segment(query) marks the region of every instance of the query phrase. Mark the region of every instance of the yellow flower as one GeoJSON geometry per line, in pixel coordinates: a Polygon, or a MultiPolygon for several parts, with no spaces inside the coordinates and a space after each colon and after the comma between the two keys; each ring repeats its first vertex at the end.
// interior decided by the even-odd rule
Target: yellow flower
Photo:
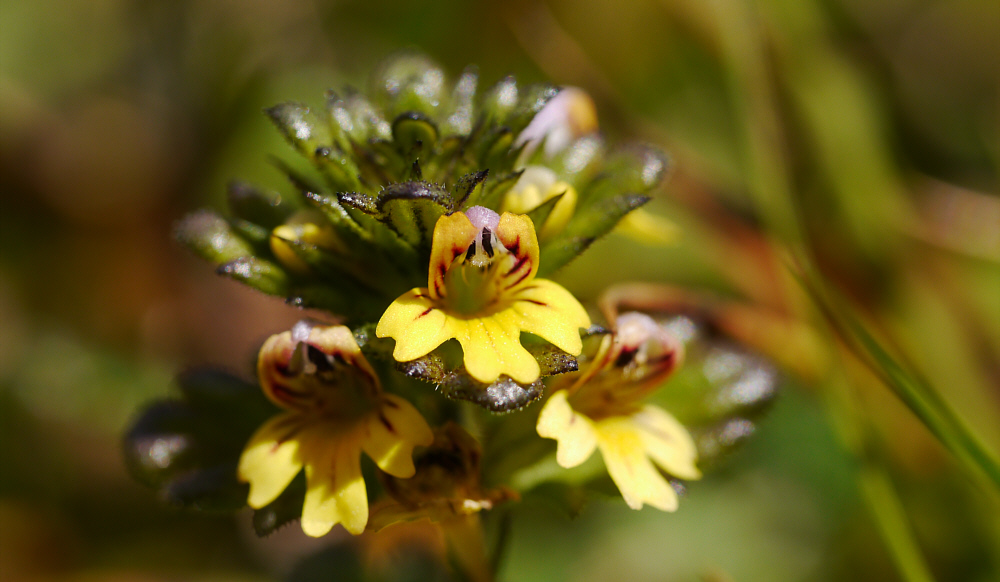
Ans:
{"type": "Polygon", "coordinates": [[[282,265],[294,273],[301,275],[309,274],[311,270],[308,264],[300,258],[293,248],[292,243],[306,244],[329,250],[342,249],[343,245],[330,226],[319,226],[325,222],[313,212],[304,211],[296,214],[287,222],[274,228],[269,238],[269,244],[272,252],[282,265]]]}
{"type": "Polygon", "coordinates": [[[522,214],[530,212],[555,197],[561,196],[539,229],[538,236],[542,241],[551,238],[562,230],[573,216],[578,196],[575,188],[566,182],[559,180],[555,172],[545,166],[531,165],[526,167],[518,180],[504,198],[502,209],[509,212],[522,214]]]}
{"type": "Polygon", "coordinates": [[[588,459],[596,448],[600,450],[609,474],[629,506],[636,510],[647,504],[665,511],[677,509],[677,495],[657,467],[679,478],[697,479],[701,476],[696,466],[697,454],[694,443],[684,426],[658,406],[638,404],[638,400],[657,387],[679,365],[683,352],[680,342],[646,315],[628,312],[617,319],[615,333],[605,337],[593,361],[568,388],[554,392],[541,411],[537,425],[538,435],[557,440],[557,463],[566,468],[578,466],[588,459]]]}
{"type": "Polygon", "coordinates": [[[305,469],[307,488],[301,522],[303,531],[310,536],[321,537],[339,522],[355,536],[363,531],[368,519],[368,500],[360,465],[362,450],[386,473],[401,478],[411,477],[415,471],[412,456],[414,446],[428,446],[433,440],[432,431],[416,409],[402,398],[382,392],[378,378],[362,354],[349,329],[342,326],[320,327],[301,322],[292,331],[272,336],[262,346],[258,361],[259,380],[267,397],[286,411],[267,421],[251,438],[240,459],[238,470],[240,479],[250,483],[248,505],[260,509],[275,500],[301,470],[305,469]]]}
{"type": "Polygon", "coordinates": [[[535,278],[539,261],[539,248],[533,224],[527,216],[505,213],[501,216],[485,207],[472,207],[465,213],[457,212],[439,219],[434,230],[427,288],[415,288],[396,299],[381,317],[376,330],[377,337],[393,337],[396,341],[393,356],[397,361],[411,361],[427,354],[449,339],[455,338],[462,345],[465,366],[471,376],[480,382],[493,383],[502,373],[521,383],[531,383],[540,377],[540,369],[536,360],[520,343],[520,332],[533,333],[574,356],[583,350],[579,330],[590,326],[590,318],[580,304],[566,289],[551,281],[535,278]]]}

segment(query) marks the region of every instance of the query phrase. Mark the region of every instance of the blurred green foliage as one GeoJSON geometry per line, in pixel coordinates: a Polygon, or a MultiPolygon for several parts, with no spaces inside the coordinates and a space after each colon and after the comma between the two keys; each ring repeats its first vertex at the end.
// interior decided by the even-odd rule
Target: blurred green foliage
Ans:
{"type": "MultiPolygon", "coordinates": [[[[825,325],[788,268],[805,261],[887,355],[947,406],[987,452],[1000,450],[1000,40],[1000,8],[994,1],[722,0],[443,2],[182,1],[171,2],[8,0],[0,5],[0,548],[0,574],[10,580],[221,580],[308,579],[316,563],[295,561],[340,539],[309,542],[289,527],[264,540],[252,539],[249,518],[214,517],[165,509],[128,478],[119,458],[119,436],[140,402],[167,394],[172,372],[190,364],[220,362],[247,377],[260,339],[300,317],[293,309],[215,277],[170,241],[174,221],[197,206],[225,207],[226,184],[235,178],[278,190],[287,186],[266,156],[291,154],[262,109],[287,100],[311,103],[327,89],[359,84],[382,57],[401,48],[419,47],[455,73],[475,62],[486,80],[512,73],[520,80],[582,86],[595,97],[606,134],[644,138],[663,147],[675,157],[672,181],[651,204],[683,227],[683,240],[674,248],[649,248],[612,234],[558,275],[580,297],[592,300],[612,279],[663,281],[737,297],[817,326],[828,364],[811,377],[790,371],[788,386],[745,450],[723,461],[710,478],[692,485],[677,514],[629,511],[620,501],[593,501],[572,522],[538,495],[511,509],[512,538],[501,575],[508,580],[993,580],[1000,572],[1000,512],[996,488],[972,476],[825,325]]],[[[388,560],[386,578],[421,557],[388,560]]]]}

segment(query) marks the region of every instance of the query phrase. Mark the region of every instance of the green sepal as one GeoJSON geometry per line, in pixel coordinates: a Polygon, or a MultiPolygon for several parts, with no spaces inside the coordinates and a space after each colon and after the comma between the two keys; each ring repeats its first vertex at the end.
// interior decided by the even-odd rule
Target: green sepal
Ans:
{"type": "Polygon", "coordinates": [[[401,239],[417,249],[423,249],[429,252],[431,246],[433,230],[440,217],[454,210],[452,198],[449,193],[438,185],[425,182],[393,183],[378,194],[377,205],[380,219],[399,235],[401,239]]]}
{"type": "Polygon", "coordinates": [[[247,256],[235,259],[218,267],[217,273],[243,283],[250,287],[267,294],[285,297],[288,293],[289,285],[288,277],[284,270],[275,263],[258,257],[247,256]]]}
{"type": "Polygon", "coordinates": [[[392,127],[393,140],[399,153],[408,159],[415,159],[420,155],[434,151],[439,136],[437,127],[433,121],[425,115],[418,112],[411,111],[400,114],[393,122],[392,127]]]}
{"type": "Polygon", "coordinates": [[[377,296],[350,295],[334,289],[327,283],[297,285],[290,290],[285,300],[287,304],[302,309],[317,309],[336,314],[349,322],[363,321],[380,316],[384,310],[385,302],[380,302],[377,296]]]}
{"type": "Polygon", "coordinates": [[[264,192],[242,181],[231,181],[227,188],[227,201],[231,216],[260,226],[267,229],[272,229],[285,221],[295,210],[292,204],[285,200],[277,193],[264,192]]]}
{"type": "MultiPolygon", "coordinates": [[[[303,241],[283,239],[285,244],[294,252],[296,256],[312,269],[312,273],[329,285],[331,291],[326,295],[330,298],[335,296],[340,297],[337,304],[348,305],[352,298],[377,298],[384,295],[383,299],[390,299],[396,296],[398,289],[406,284],[400,280],[399,274],[380,263],[366,263],[351,259],[303,241]]],[[[295,294],[294,285],[289,294],[295,294]]],[[[364,303],[360,299],[353,300],[364,303]]]]}
{"type": "Polygon", "coordinates": [[[511,110],[504,121],[504,125],[516,134],[520,134],[543,107],[558,94],[559,88],[546,84],[535,84],[521,90],[517,105],[511,110]]]}
{"type": "Polygon", "coordinates": [[[343,105],[351,120],[351,128],[346,131],[354,144],[365,144],[373,140],[391,141],[391,130],[390,125],[384,116],[362,95],[355,90],[349,88],[343,101],[343,105]]]}
{"type": "Polygon", "coordinates": [[[316,148],[314,161],[318,170],[323,176],[332,191],[354,190],[360,188],[360,171],[352,157],[348,155],[339,147],[324,147],[316,148]]]}
{"type": "Polygon", "coordinates": [[[481,186],[474,189],[464,202],[463,207],[482,206],[489,208],[499,208],[503,197],[517,181],[523,173],[523,169],[515,172],[501,173],[490,172],[495,179],[485,181],[481,186]]]}
{"type": "Polygon", "coordinates": [[[408,111],[415,111],[427,116],[433,116],[445,97],[445,74],[439,66],[426,56],[414,53],[403,53],[385,61],[371,77],[371,94],[374,101],[379,105],[392,117],[408,111]]]}
{"type": "Polygon", "coordinates": [[[478,70],[474,67],[467,67],[454,85],[450,100],[441,117],[441,135],[468,135],[472,130],[475,117],[475,99],[478,82],[478,70]]]}
{"type": "Polygon", "coordinates": [[[552,160],[545,161],[544,144],[539,144],[533,156],[531,163],[537,163],[550,167],[557,175],[571,183],[578,189],[600,169],[606,150],[606,146],[602,137],[598,134],[592,134],[577,139],[557,154],[552,160]]]}
{"type": "Polygon", "coordinates": [[[202,210],[185,216],[174,228],[174,238],[202,258],[216,264],[227,263],[236,259],[253,255],[253,251],[248,242],[239,236],[225,219],[213,212],[206,210],[202,210]]]}
{"type": "Polygon", "coordinates": [[[518,88],[516,80],[513,76],[507,76],[488,89],[483,96],[481,107],[481,115],[482,123],[487,127],[504,125],[508,116],[518,105],[518,88]]]}
{"type": "Polygon", "coordinates": [[[179,375],[180,399],[158,401],[149,406],[130,427],[122,441],[126,466],[137,481],[160,491],[167,501],[184,507],[210,511],[234,511],[246,504],[247,485],[239,483],[236,474],[237,462],[252,433],[277,410],[264,396],[259,387],[222,371],[210,369],[195,369],[179,375]]]}
{"type": "Polygon", "coordinates": [[[669,158],[661,151],[651,146],[642,144],[633,144],[617,151],[608,157],[597,179],[588,187],[584,187],[580,192],[580,204],[585,205],[590,203],[615,197],[624,192],[639,194],[646,194],[661,184],[669,169],[669,158]]]}
{"type": "Polygon", "coordinates": [[[269,156],[268,161],[282,173],[296,189],[299,194],[310,192],[324,192],[322,185],[306,174],[301,170],[295,167],[288,162],[275,156],[269,156]]]}
{"type": "Polygon", "coordinates": [[[325,92],[326,115],[329,122],[332,147],[337,147],[344,151],[351,151],[351,132],[354,127],[354,120],[343,99],[334,90],[330,89],[325,92]]]}
{"type": "MultiPolygon", "coordinates": [[[[409,362],[397,362],[396,367],[408,377],[436,384],[440,392],[450,399],[471,402],[493,413],[506,413],[519,410],[541,398],[544,388],[541,378],[529,384],[521,384],[504,375],[489,385],[471,377],[451,349],[450,342],[427,355],[409,362]]],[[[524,346],[539,363],[542,377],[576,371],[579,365],[574,357],[539,339],[525,341],[524,346]]]]}
{"type": "Polygon", "coordinates": [[[236,218],[230,218],[229,223],[233,231],[246,241],[253,249],[252,256],[268,255],[270,252],[270,239],[271,231],[257,224],[244,220],[236,218]]]}
{"type": "Polygon", "coordinates": [[[359,256],[369,256],[380,263],[393,266],[396,271],[406,277],[420,275],[418,255],[413,247],[405,243],[396,235],[363,211],[359,211],[354,205],[359,205],[369,209],[375,213],[379,212],[374,199],[366,194],[340,193],[336,197],[307,191],[305,195],[306,200],[321,211],[333,226],[337,234],[352,251],[359,256]],[[368,220],[364,223],[360,223],[357,216],[368,220]],[[350,201],[345,205],[344,200],[350,201]]]}
{"type": "Polygon", "coordinates": [[[552,211],[565,194],[565,193],[556,195],[534,209],[528,212],[527,215],[539,231],[545,223],[552,211]]]}
{"type": "Polygon", "coordinates": [[[538,273],[538,277],[547,277],[568,263],[584,251],[596,240],[609,232],[625,215],[649,201],[649,197],[636,194],[624,194],[611,199],[603,200],[582,209],[578,207],[577,211],[564,229],[551,240],[544,244],[540,252],[542,257],[538,273]]]}
{"type": "Polygon", "coordinates": [[[489,174],[489,170],[484,170],[467,174],[458,179],[451,187],[451,194],[455,208],[467,207],[466,203],[468,200],[482,197],[482,191],[485,182],[489,174]]]}
{"type": "Polygon", "coordinates": [[[265,113],[269,116],[288,142],[304,156],[311,160],[315,160],[317,149],[323,147],[329,147],[333,142],[331,134],[329,121],[320,117],[313,112],[311,108],[301,103],[287,102],[266,109],[265,113]]]}
{"type": "Polygon", "coordinates": [[[489,130],[475,144],[475,156],[479,167],[489,169],[496,174],[503,173],[510,170],[516,160],[516,155],[511,152],[516,135],[508,128],[500,125],[489,130]]]}
{"type": "Polygon", "coordinates": [[[277,498],[267,505],[253,512],[252,523],[257,537],[264,537],[268,536],[284,526],[300,518],[302,513],[306,490],[306,481],[304,472],[300,472],[277,498]]]}
{"type": "Polygon", "coordinates": [[[412,248],[429,252],[433,230],[438,218],[454,210],[451,195],[440,186],[426,182],[404,182],[390,184],[375,197],[357,193],[344,193],[338,197],[343,205],[359,210],[389,227],[400,239],[412,248]]]}

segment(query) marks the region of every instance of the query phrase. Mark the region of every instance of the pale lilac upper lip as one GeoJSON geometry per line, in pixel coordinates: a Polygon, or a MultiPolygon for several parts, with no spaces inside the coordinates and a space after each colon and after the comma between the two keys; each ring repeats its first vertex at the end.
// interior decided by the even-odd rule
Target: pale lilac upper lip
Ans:
{"type": "Polygon", "coordinates": [[[499,222],[500,217],[498,213],[488,208],[480,206],[473,206],[466,210],[465,214],[472,224],[480,233],[484,227],[489,229],[491,232],[495,232],[499,222]]]}

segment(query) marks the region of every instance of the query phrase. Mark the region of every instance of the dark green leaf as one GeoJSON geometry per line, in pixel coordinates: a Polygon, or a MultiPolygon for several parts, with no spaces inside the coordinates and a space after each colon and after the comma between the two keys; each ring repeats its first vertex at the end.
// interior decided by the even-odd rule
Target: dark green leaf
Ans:
{"type": "Polygon", "coordinates": [[[543,246],[538,276],[543,277],[549,276],[581,253],[600,237],[608,233],[625,215],[649,201],[648,197],[635,194],[625,194],[614,198],[600,201],[583,209],[579,208],[563,231],[543,246]]]}
{"type": "Polygon", "coordinates": [[[184,217],[175,227],[174,235],[177,240],[199,256],[216,264],[221,264],[243,257],[251,256],[253,252],[249,244],[235,233],[225,219],[210,211],[202,210],[184,217]]]}
{"type": "Polygon", "coordinates": [[[166,484],[161,493],[167,502],[178,506],[211,512],[234,512],[245,506],[249,489],[248,484],[239,482],[237,478],[237,464],[235,461],[182,475],[166,484]]]}
{"type": "Polygon", "coordinates": [[[288,102],[264,110],[285,137],[287,141],[303,155],[310,159],[314,159],[318,148],[331,146],[333,142],[328,121],[317,116],[308,106],[298,103],[288,102]]]}
{"type": "Polygon", "coordinates": [[[252,520],[255,532],[259,537],[265,537],[291,522],[301,517],[306,490],[306,481],[304,472],[300,472],[292,481],[290,485],[273,501],[267,505],[254,511],[252,520]]]}
{"type": "Polygon", "coordinates": [[[244,182],[234,181],[227,186],[227,197],[230,214],[235,217],[261,226],[267,229],[272,229],[285,221],[295,209],[277,193],[270,193],[264,192],[244,182]]]}
{"type": "Polygon", "coordinates": [[[217,273],[241,282],[264,293],[283,297],[288,294],[288,278],[283,269],[269,261],[255,257],[242,257],[222,265],[217,269],[217,273]]]}

